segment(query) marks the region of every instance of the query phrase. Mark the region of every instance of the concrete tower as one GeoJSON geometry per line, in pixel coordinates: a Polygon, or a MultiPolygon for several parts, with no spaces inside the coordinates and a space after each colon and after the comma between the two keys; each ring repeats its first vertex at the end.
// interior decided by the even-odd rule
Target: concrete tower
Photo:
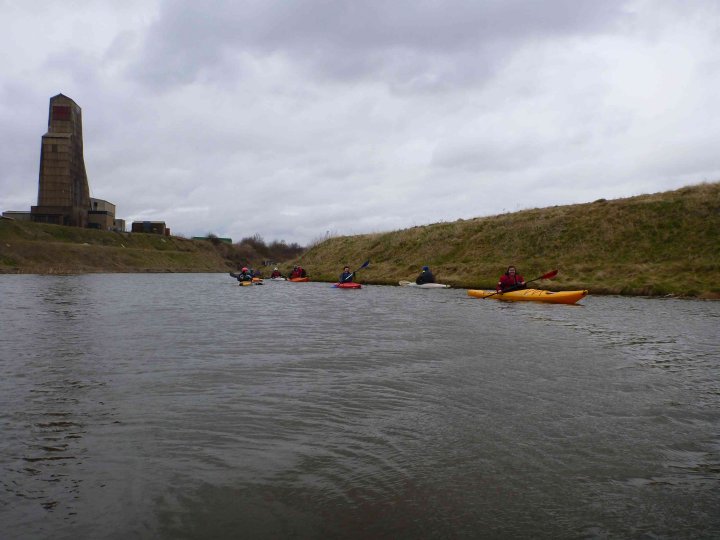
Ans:
{"type": "Polygon", "coordinates": [[[90,208],[90,195],[83,154],[82,120],[81,109],[73,100],[61,94],[50,98],[48,131],[42,138],[39,180],[38,205],[30,208],[33,221],[73,226],[86,227],[88,223],[88,212],[90,208]]]}

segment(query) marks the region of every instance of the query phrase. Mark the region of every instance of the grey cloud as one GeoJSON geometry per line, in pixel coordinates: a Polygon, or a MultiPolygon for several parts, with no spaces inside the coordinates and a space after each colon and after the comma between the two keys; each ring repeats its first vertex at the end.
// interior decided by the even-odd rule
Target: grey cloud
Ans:
{"type": "MultiPolygon", "coordinates": [[[[322,235],[373,232],[533,207],[631,195],[636,190],[661,191],[710,176],[720,169],[713,144],[718,137],[717,70],[717,3],[540,1],[436,2],[211,1],[205,4],[183,0],[145,6],[136,0],[132,10],[101,7],[81,21],[90,24],[96,17],[104,37],[85,44],[70,34],[42,42],[18,40],[36,22],[25,16],[12,36],[0,35],[3,47],[19,51],[0,76],[0,125],[10,127],[0,132],[0,209],[22,209],[35,203],[40,141],[47,124],[48,98],[61,91],[83,107],[86,163],[93,195],[116,203],[119,217],[166,219],[173,231],[190,235],[212,232],[237,239],[254,234],[304,243],[322,235]],[[511,201],[499,196],[509,186],[518,187],[511,201]]],[[[59,9],[38,15],[42,24],[70,23],[59,9]]]]}
{"type": "Polygon", "coordinates": [[[550,3],[531,0],[471,2],[456,0],[418,2],[414,0],[395,1],[373,0],[364,2],[313,0],[280,2],[264,0],[237,2],[226,0],[204,3],[185,0],[163,2],[158,18],[150,29],[143,53],[134,68],[135,74],[148,84],[188,83],[205,77],[226,60],[229,51],[265,56],[280,54],[324,77],[342,80],[369,77],[382,77],[394,84],[427,81],[432,87],[434,73],[447,80],[474,76],[476,81],[492,70],[488,66],[498,62],[523,44],[548,35],[577,35],[610,30],[627,16],[624,0],[558,0],[550,3]]]}

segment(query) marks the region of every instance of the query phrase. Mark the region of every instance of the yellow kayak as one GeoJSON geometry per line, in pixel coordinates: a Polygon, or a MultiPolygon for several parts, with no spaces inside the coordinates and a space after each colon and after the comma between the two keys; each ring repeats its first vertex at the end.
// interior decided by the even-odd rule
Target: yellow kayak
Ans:
{"type": "Polygon", "coordinates": [[[468,290],[468,295],[477,298],[490,298],[499,300],[514,301],[531,301],[547,303],[568,304],[574,304],[589,294],[587,290],[566,291],[554,292],[544,290],[530,289],[524,289],[503,293],[496,293],[490,290],[468,290]]]}
{"type": "Polygon", "coordinates": [[[252,281],[239,281],[239,286],[263,285],[263,280],[259,278],[252,278],[252,281]]]}

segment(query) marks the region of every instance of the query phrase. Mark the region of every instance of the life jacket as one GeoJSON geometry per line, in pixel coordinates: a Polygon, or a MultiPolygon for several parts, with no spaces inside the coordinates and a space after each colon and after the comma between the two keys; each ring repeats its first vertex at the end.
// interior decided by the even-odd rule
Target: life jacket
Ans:
{"type": "Polygon", "coordinates": [[[522,275],[516,273],[514,277],[512,277],[508,274],[503,274],[500,278],[499,282],[496,288],[497,291],[503,291],[512,288],[521,283],[525,281],[522,275]]]}

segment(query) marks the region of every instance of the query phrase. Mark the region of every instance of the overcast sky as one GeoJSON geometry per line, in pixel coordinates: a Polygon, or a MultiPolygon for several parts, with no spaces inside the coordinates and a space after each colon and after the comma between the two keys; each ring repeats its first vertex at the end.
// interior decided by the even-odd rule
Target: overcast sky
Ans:
{"type": "Polygon", "coordinates": [[[327,235],[359,234],[534,208],[656,192],[720,178],[720,1],[667,1],[575,0],[173,0],[0,0],[0,210],[26,210],[37,202],[40,144],[47,127],[48,100],[60,92],[75,100],[83,110],[84,154],[92,196],[117,204],[117,217],[132,220],[164,220],[174,233],[192,236],[213,233],[238,240],[252,234],[306,244],[327,235]]]}

